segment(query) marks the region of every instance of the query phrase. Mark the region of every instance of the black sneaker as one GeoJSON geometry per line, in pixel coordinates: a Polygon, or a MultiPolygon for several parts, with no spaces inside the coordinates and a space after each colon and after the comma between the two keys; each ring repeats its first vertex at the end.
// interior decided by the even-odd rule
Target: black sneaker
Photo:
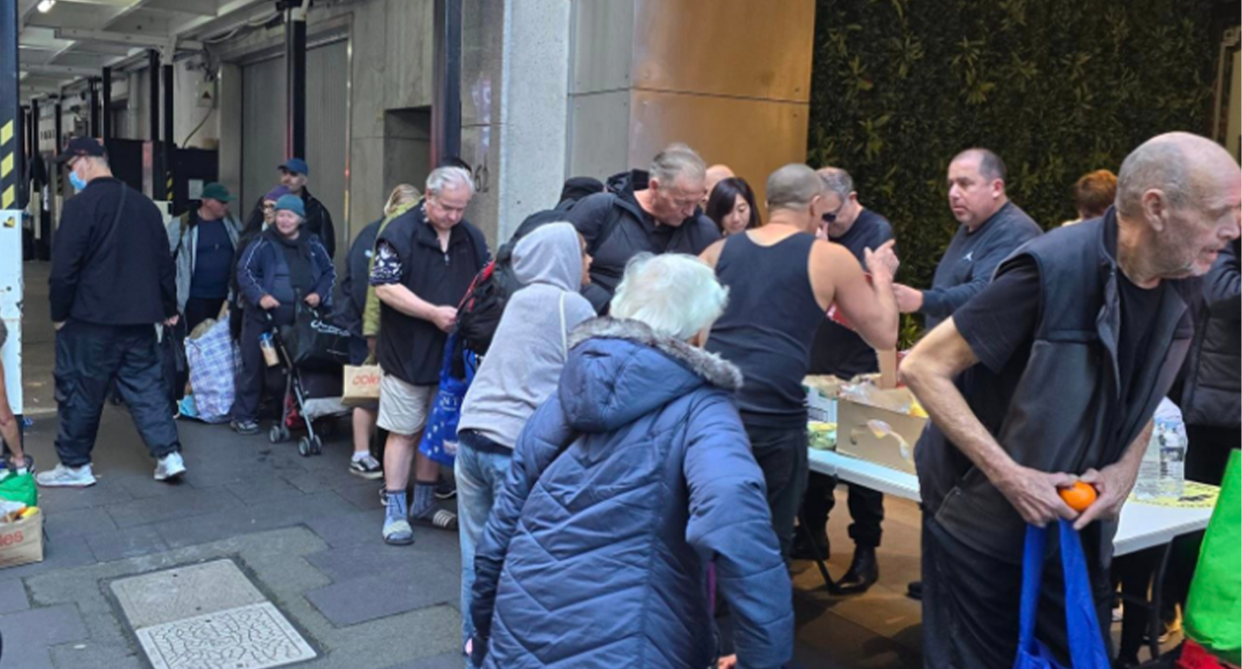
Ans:
{"type": "Polygon", "coordinates": [[[441,477],[438,481],[435,493],[435,497],[440,500],[447,500],[455,498],[457,493],[455,479],[452,475],[447,477],[441,477]]]}
{"type": "MultiPolygon", "coordinates": [[[[377,460],[368,453],[362,460],[352,459],[349,466],[350,473],[368,480],[375,480],[381,478],[383,474],[381,465],[377,460]]],[[[386,503],[386,494],[384,502],[386,503]]]]}
{"type": "Polygon", "coordinates": [[[259,426],[257,422],[252,420],[242,421],[235,420],[231,422],[231,428],[238,433],[244,435],[256,435],[259,431],[259,426]]]}

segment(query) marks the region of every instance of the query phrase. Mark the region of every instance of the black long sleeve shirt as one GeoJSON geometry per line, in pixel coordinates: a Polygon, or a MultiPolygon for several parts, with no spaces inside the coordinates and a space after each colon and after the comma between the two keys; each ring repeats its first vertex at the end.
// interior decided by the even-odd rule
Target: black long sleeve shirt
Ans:
{"type": "Polygon", "coordinates": [[[104,325],[154,324],[177,314],[176,271],[160,212],[143,193],[129,189],[118,218],[122,189],[129,188],[114,177],[92,179],[85,189],[66,201],[53,246],[50,286],[51,315],[54,323],[72,319],[104,325]]]}

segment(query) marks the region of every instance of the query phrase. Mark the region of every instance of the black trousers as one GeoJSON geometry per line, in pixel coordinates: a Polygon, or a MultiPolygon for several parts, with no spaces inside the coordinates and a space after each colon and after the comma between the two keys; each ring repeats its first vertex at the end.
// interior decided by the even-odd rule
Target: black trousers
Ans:
{"type": "Polygon", "coordinates": [[[185,325],[184,332],[188,335],[200,324],[205,320],[217,318],[225,301],[225,298],[214,299],[210,298],[201,298],[189,297],[186,302],[184,315],[185,325]]]}
{"type": "Polygon", "coordinates": [[[779,542],[782,556],[788,562],[795,526],[795,522],[806,488],[808,471],[807,436],[805,427],[789,428],[777,428],[746,426],[746,431],[751,442],[753,454],[764,474],[773,527],[779,542]]]}
{"type": "Polygon", "coordinates": [[[138,432],[153,457],[159,458],[180,450],[179,437],[171,409],[154,327],[150,325],[118,326],[92,324],[70,319],[56,334],[55,393],[59,410],[58,433],[55,444],[59,458],[64,465],[74,467],[89,464],[108,390],[113,383],[127,406],[138,432]]]}
{"type": "MultiPolygon", "coordinates": [[[[848,484],[847,508],[853,521],[849,527],[849,535],[858,547],[876,548],[880,545],[882,534],[882,522],[884,518],[883,493],[863,486],[848,484]]],[[[838,482],[838,478],[812,472],[809,477],[806,493],[802,509],[804,517],[817,541],[824,539],[824,528],[836,503],[834,492],[838,482]]]]}
{"type": "MultiPolygon", "coordinates": [[[[929,669],[998,669],[1012,666],[1017,652],[1022,580],[1022,565],[1007,562],[976,550],[952,536],[938,524],[932,514],[923,514],[922,548],[924,668],[929,669]]],[[[1064,606],[1064,589],[1059,558],[1045,561],[1036,635],[1066,666],[1067,643],[1064,606]]],[[[1082,536],[1097,615],[1107,645],[1111,620],[1112,594],[1106,566],[1099,565],[1099,532],[1093,528],[1083,529],[1082,536]]],[[[1057,533],[1053,527],[1047,542],[1050,550],[1058,545],[1057,533]]]]}
{"type": "MultiPolygon", "coordinates": [[[[239,345],[242,365],[235,382],[235,398],[231,414],[236,422],[257,421],[259,417],[259,409],[268,379],[267,366],[260,347],[260,338],[262,334],[271,331],[272,327],[263,317],[261,313],[256,316],[253,312],[258,308],[247,308],[244,312],[241,334],[239,345]]],[[[277,394],[283,393],[283,388],[279,388],[277,394]]],[[[271,392],[277,388],[270,388],[271,392]]]]}

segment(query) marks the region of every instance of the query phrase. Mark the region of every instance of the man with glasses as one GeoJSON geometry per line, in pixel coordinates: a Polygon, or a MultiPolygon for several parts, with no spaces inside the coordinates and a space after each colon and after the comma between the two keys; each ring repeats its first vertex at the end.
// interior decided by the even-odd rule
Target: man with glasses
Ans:
{"type": "Polygon", "coordinates": [[[901,313],[920,313],[924,315],[926,329],[930,331],[987,286],[1000,263],[1021,245],[1042,234],[1042,229],[1006,195],[1006,168],[1000,157],[986,148],[973,148],[962,152],[950,162],[947,180],[949,202],[952,213],[961,225],[937,267],[931,289],[922,291],[900,284],[894,285],[901,313]]]}
{"type": "Polygon", "coordinates": [[[697,209],[706,191],[706,166],[697,153],[684,144],[672,144],[654,157],[649,171],[633,170],[616,175],[608,180],[608,191],[589,196],[575,205],[565,216],[588,242],[588,254],[592,256],[591,283],[582,292],[599,314],[607,313],[608,304],[629,260],[639,253],[677,253],[698,254],[720,238],[718,227],[697,209]]]}
{"type": "MultiPolygon", "coordinates": [[[[823,215],[819,233],[828,240],[842,246],[862,264],[868,249],[874,251],[893,239],[892,226],[885,217],[861,205],[851,175],[841,168],[826,167],[816,170],[825,188],[827,212],[823,215]]],[[[882,493],[856,484],[848,484],[848,507],[852,521],[848,534],[855,544],[854,556],[848,571],[836,584],[838,594],[858,594],[864,592],[879,579],[879,568],[875,553],[880,543],[884,513],[882,493]]],[[[809,373],[834,375],[847,380],[857,375],[879,371],[875,351],[856,331],[828,318],[820,323],[811,348],[809,373]]],[[[835,504],[836,477],[810,473],[801,519],[808,524],[808,531],[797,535],[792,554],[794,558],[805,559],[828,555],[827,520],[835,504]],[[818,545],[818,552],[809,543],[813,541],[818,545]]]]}

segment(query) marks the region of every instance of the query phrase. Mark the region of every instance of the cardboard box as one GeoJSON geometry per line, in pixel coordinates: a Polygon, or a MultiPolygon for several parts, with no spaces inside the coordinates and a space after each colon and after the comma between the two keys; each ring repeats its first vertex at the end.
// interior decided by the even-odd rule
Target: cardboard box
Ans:
{"type": "Polygon", "coordinates": [[[43,514],[41,510],[29,517],[12,523],[0,524],[0,568],[10,567],[44,561],[43,544],[43,514]]]}
{"type": "MultiPolygon", "coordinates": [[[[915,473],[912,451],[929,419],[858,402],[843,395],[838,398],[837,452],[846,454],[909,473],[915,473]]],[[[912,395],[904,388],[886,390],[874,389],[873,393],[886,404],[893,406],[903,405],[912,395]]]]}

